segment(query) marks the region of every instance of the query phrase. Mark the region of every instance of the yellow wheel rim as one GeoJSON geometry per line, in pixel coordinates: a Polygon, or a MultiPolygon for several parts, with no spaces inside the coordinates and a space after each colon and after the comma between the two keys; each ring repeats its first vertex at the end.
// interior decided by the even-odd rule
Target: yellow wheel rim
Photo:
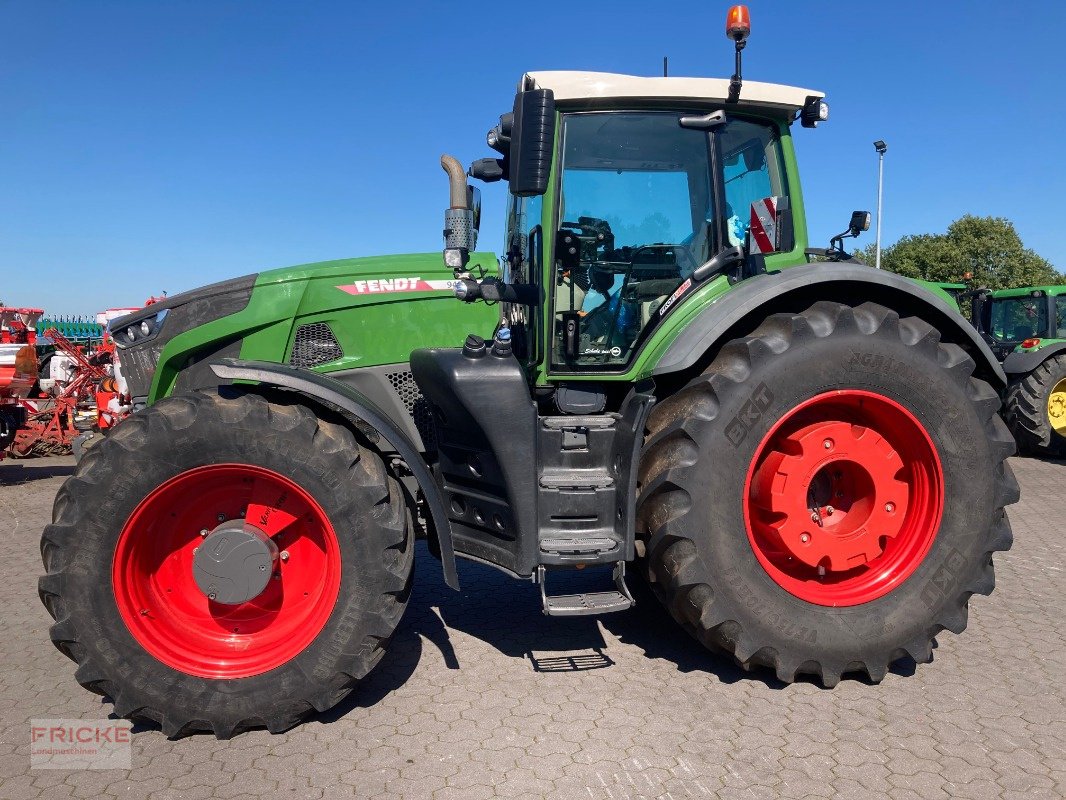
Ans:
{"type": "Polygon", "coordinates": [[[1055,431],[1061,435],[1066,436],[1066,377],[1054,387],[1049,397],[1048,404],[1048,415],[1051,426],[1055,431]]]}

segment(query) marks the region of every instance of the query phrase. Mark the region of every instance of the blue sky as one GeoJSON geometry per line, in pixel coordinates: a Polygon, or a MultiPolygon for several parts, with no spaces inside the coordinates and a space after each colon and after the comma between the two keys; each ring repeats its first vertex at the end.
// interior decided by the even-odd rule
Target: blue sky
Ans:
{"type": "MultiPolygon", "coordinates": [[[[722,29],[728,2],[443,3],[269,2],[102,0],[0,0],[0,301],[42,306],[54,314],[88,313],[271,267],[342,257],[439,249],[446,185],[437,157],[449,151],[465,162],[488,154],[483,133],[509,108],[517,78],[529,69],[585,69],[660,75],[662,56],[669,55],[672,74],[729,76],[732,53],[722,29]]],[[[751,2],[753,33],[745,55],[745,77],[825,90],[832,119],[816,131],[795,128],[813,243],[844,229],[852,210],[876,205],[876,138],[887,140],[883,242],[908,234],[941,231],[963,212],[1012,218],[1026,244],[1066,270],[1066,239],[1062,238],[1066,157],[1059,146],[1066,118],[1062,49],[1066,40],[1066,5],[1058,3],[957,3],[751,2]]],[[[487,186],[481,244],[494,248],[502,240],[502,189],[487,186]]]]}

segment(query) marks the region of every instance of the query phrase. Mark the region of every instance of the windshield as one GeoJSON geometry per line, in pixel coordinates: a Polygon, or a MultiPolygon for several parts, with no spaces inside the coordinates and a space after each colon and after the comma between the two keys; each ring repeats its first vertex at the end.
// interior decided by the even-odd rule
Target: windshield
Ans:
{"type": "Polygon", "coordinates": [[[997,340],[1003,342],[1020,342],[1028,338],[1045,336],[1048,329],[1048,306],[1046,297],[1022,297],[993,300],[990,323],[990,333],[997,340]]]}

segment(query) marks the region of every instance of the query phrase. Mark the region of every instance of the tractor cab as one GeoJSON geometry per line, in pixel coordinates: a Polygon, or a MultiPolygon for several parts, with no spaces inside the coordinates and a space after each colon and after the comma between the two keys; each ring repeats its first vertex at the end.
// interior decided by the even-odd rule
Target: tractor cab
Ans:
{"type": "Polygon", "coordinates": [[[993,292],[987,290],[975,292],[972,301],[972,319],[994,352],[1002,360],[1018,348],[1031,349],[1038,347],[1043,340],[1066,340],[1066,288],[1059,286],[1000,290],[993,292]]]}
{"type": "MultiPolygon", "coordinates": [[[[455,207],[448,211],[445,259],[456,269],[461,300],[504,299],[503,321],[511,331],[515,353],[543,381],[626,374],[686,299],[716,279],[732,283],[773,268],[805,263],[805,226],[790,129],[796,118],[811,126],[828,117],[822,94],[806,89],[754,82],[744,83],[738,99],[730,103],[730,81],[704,78],[653,78],[586,72],[534,72],[522,76],[512,112],[488,133],[488,141],[503,157],[474,162],[468,174],[485,182],[507,177],[510,186],[502,280],[479,281],[466,262],[474,243],[457,240],[455,232],[474,229],[470,223],[455,225],[455,207]]],[[[453,199],[472,195],[460,186],[452,188],[453,199]]]]}

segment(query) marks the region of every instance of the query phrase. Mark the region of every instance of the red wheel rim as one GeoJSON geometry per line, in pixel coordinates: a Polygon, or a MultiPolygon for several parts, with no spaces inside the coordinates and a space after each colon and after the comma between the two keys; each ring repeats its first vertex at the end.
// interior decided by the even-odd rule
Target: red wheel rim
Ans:
{"type": "Polygon", "coordinates": [[[925,428],[909,410],[885,396],[861,390],[841,390],[815,396],[789,412],[765,435],[751,462],[745,486],[745,521],[749,541],[761,565],[776,583],[800,599],[823,606],[851,606],[869,602],[891,592],[913,574],[928,553],[939,528],[943,507],[943,471],[937,451],[925,428]]]}
{"type": "Polygon", "coordinates": [[[332,526],[319,504],[293,481],[271,470],[248,465],[222,464],[189,469],[159,486],[138,505],[120,532],[112,568],[113,589],[119,611],[132,636],[156,659],[181,672],[201,677],[231,679],[261,674],[288,662],[309,646],[325,625],[338,599],[341,573],[339,544],[332,526]],[[265,589],[258,597],[237,605],[224,605],[208,599],[195,583],[192,565],[193,553],[202,540],[201,532],[215,529],[221,517],[231,520],[242,516],[274,540],[282,554],[265,589]]]}

